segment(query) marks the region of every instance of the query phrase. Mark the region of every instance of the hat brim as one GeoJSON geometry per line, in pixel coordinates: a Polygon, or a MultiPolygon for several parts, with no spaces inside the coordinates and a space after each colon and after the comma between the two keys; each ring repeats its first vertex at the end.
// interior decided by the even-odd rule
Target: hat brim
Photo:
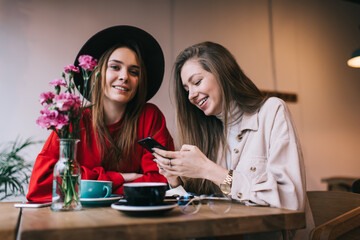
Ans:
{"type": "MultiPolygon", "coordinates": [[[[92,36],[83,46],[77,55],[74,63],[75,67],[79,65],[78,58],[82,55],[89,55],[98,60],[106,50],[119,43],[126,41],[133,41],[137,43],[146,68],[147,78],[147,90],[146,101],[150,100],[158,91],[162,82],[164,74],[164,56],[161,48],[157,41],[150,34],[139,28],[125,25],[120,25],[108,28],[101,31],[92,36]]],[[[75,73],[74,78],[75,84],[81,94],[83,91],[83,84],[84,80],[81,73],[75,73]]],[[[90,101],[92,96],[85,96],[90,101]]],[[[89,84],[87,89],[91,89],[89,84]]]]}

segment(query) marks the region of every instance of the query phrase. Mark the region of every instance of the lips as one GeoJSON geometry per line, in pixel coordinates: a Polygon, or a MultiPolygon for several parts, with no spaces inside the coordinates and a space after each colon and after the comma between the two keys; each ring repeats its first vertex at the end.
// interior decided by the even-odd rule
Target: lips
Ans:
{"type": "Polygon", "coordinates": [[[204,98],[198,102],[197,103],[198,106],[200,107],[205,103],[208,98],[207,96],[206,98],[204,98]]]}
{"type": "Polygon", "coordinates": [[[125,91],[129,91],[129,89],[123,86],[111,86],[114,88],[118,90],[125,91]]]}

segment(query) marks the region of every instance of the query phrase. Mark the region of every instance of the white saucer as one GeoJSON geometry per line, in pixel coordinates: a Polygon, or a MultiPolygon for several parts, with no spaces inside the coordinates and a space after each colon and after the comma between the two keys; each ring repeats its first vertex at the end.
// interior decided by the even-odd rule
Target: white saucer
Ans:
{"type": "Polygon", "coordinates": [[[84,205],[93,206],[97,206],[110,205],[110,204],[115,202],[124,197],[116,195],[111,195],[110,197],[104,198],[80,198],[80,202],[84,205]]]}
{"type": "Polygon", "coordinates": [[[129,215],[136,216],[142,216],[157,215],[162,214],[173,209],[174,208],[179,205],[176,203],[170,202],[166,202],[165,201],[163,205],[153,206],[135,206],[127,205],[127,201],[119,201],[119,202],[111,204],[111,208],[118,210],[129,215]]]}

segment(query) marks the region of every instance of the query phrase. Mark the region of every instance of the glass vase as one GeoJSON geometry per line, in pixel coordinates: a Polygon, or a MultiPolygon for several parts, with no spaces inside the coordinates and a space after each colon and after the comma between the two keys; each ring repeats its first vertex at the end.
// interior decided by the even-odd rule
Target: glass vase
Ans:
{"type": "Polygon", "coordinates": [[[56,211],[72,211],[81,210],[82,206],[80,200],[80,188],[81,174],[80,167],[76,159],[76,155],[77,143],[80,141],[77,139],[59,139],[60,145],[60,152],[59,159],[54,168],[53,175],[53,192],[51,210],[56,211]]]}

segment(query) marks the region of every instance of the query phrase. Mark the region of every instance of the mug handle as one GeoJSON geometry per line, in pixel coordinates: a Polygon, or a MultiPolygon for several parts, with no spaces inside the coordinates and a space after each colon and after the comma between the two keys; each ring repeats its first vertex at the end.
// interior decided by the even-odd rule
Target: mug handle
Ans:
{"type": "Polygon", "coordinates": [[[106,198],[111,196],[112,189],[110,188],[112,187],[106,186],[104,186],[103,189],[104,191],[106,188],[106,195],[103,197],[106,198]]]}

